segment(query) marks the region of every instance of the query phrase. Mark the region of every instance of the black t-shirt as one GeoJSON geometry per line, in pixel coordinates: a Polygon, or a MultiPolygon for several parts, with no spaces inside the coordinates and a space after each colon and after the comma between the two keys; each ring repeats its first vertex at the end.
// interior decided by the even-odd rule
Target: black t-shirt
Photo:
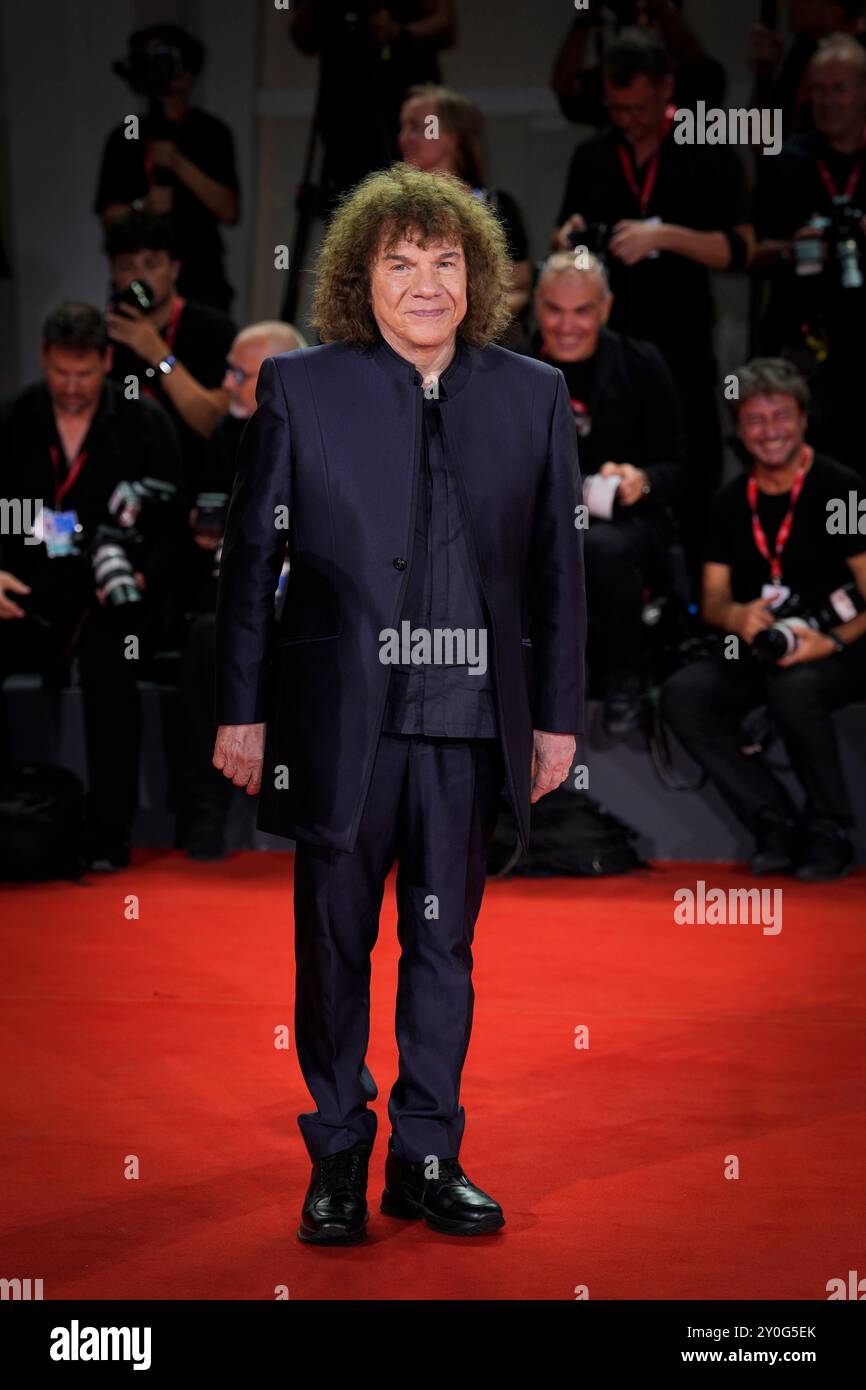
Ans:
{"type": "MultiPolygon", "coordinates": [[[[234,293],[227,281],[223,264],[224,251],[217,218],[175,175],[173,209],[170,219],[178,240],[178,254],[181,264],[178,286],[184,296],[227,310],[234,293]]],[[[190,108],[176,127],[175,143],[178,150],[206,175],[234,192],[239,190],[232,133],[223,122],[201,110],[190,108]]],[[[143,119],[142,139],[126,140],[123,127],[116,128],[109,137],[105,147],[93,209],[99,215],[111,204],[128,204],[145,197],[149,190],[146,162],[147,140],[143,119]]]]}
{"type": "MultiPolygon", "coordinates": [[[[235,325],[224,313],[193,301],[186,301],[182,310],[170,351],[204,388],[213,389],[220,386],[224,377],[226,360],[236,333],[235,325]]],[[[181,446],[187,482],[193,494],[199,489],[206,441],[183,420],[164,388],[162,373],[140,359],[126,345],[115,343],[111,377],[120,384],[130,375],[138,378],[141,395],[151,397],[164,407],[174,423],[181,446]]]]}
{"type": "Polygon", "coordinates": [[[558,368],[565,377],[579,441],[588,440],[592,433],[591,403],[596,372],[597,355],[593,354],[590,358],[576,362],[554,362],[549,358],[545,358],[558,368]]]}
{"type": "MultiPolygon", "coordinates": [[[[628,268],[612,256],[607,260],[614,300],[610,326],[626,334],[656,343],[670,362],[685,370],[713,361],[713,304],[708,269],[685,257],[664,252],[628,268]]],[[[657,177],[644,215],[700,231],[727,231],[750,220],[744,172],[737,156],[728,147],[677,145],[671,132],[661,146],[657,177]]],[[[612,226],[621,219],[639,219],[640,205],[622,167],[618,147],[625,142],[618,129],[612,126],[578,144],[573,155],[557,222],[561,226],[571,214],[580,213],[588,223],[612,226]]],[[[643,188],[647,167],[636,171],[637,188],[643,188]]]]}
{"type": "Polygon", "coordinates": [[[754,221],[758,237],[785,241],[807,223],[813,214],[828,215],[832,208],[832,195],[821,176],[819,161],[823,162],[837,193],[845,194],[852,171],[858,165],[859,174],[850,199],[851,206],[866,210],[866,160],[862,151],[851,154],[841,153],[832,149],[823,135],[814,130],[788,139],[777,156],[762,158],[754,198],[754,221]]]}
{"type": "MultiPolygon", "coordinates": [[[[828,502],[841,498],[847,508],[851,491],[858,501],[866,497],[863,480],[850,469],[824,455],[816,454],[797,502],[792,527],[781,557],[782,583],[802,599],[807,608],[823,601],[832,591],[854,579],[845,559],[866,551],[866,536],[859,534],[833,534],[828,529],[828,502]]],[[[735,602],[748,603],[760,597],[763,585],[770,581],[770,566],[755,544],[747,495],[748,470],[721,489],[714,503],[704,557],[706,561],[730,566],[732,595],[735,602]]],[[[790,506],[790,493],[771,495],[758,491],[757,510],[772,556],[778,530],[790,506]]]]}

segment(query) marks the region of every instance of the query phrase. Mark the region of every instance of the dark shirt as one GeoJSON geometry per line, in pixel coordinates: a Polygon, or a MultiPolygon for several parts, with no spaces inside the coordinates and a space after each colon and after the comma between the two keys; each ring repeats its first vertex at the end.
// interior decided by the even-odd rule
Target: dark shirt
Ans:
{"type": "MultiPolygon", "coordinates": [[[[181,463],[176,434],[167,415],[152,402],[129,400],[113,382],[107,381],[80,453],[85,459],[60,500],[55,495],[69,474],[69,466],[58,434],[50,398],[43,382],[29,387],[0,411],[0,495],[5,498],[36,499],[53,511],[74,511],[82,527],[77,555],[49,557],[45,544],[26,544],[23,536],[0,534],[0,566],[24,580],[33,590],[24,606],[63,628],[94,600],[94,585],[90,560],[84,550],[100,524],[114,524],[107,505],[118,484],[150,477],[181,485],[181,463]]],[[[149,594],[168,580],[182,517],[178,501],[143,508],[136,529],[142,534],[142,546],[135,551],[134,568],[145,574],[149,594]]]]}
{"type": "MultiPolygon", "coordinates": [[[[409,624],[408,632],[420,629],[434,636],[437,629],[459,632],[466,642],[464,653],[444,642],[438,663],[434,645],[432,662],[394,664],[391,669],[383,732],[463,738],[498,738],[493,668],[493,634],[471,558],[471,538],[456,476],[448,456],[438,399],[424,397],[423,404],[421,467],[418,479],[414,542],[400,622],[409,624]],[[448,664],[449,655],[465,655],[463,664],[448,664]],[[471,671],[486,666],[480,675],[471,671]]],[[[447,400],[449,391],[457,387],[466,369],[464,350],[459,340],[454,358],[438,380],[439,397],[447,400]]]]}
{"type": "Polygon", "coordinates": [[[540,333],[534,333],[528,353],[557,367],[565,378],[576,426],[583,477],[596,473],[605,462],[630,463],[646,472],[653,492],[625,509],[630,515],[647,514],[659,502],[672,502],[682,487],[685,461],[683,414],[673,375],[655,345],[631,338],[602,327],[596,353],[580,362],[559,362],[543,350],[540,333]]]}
{"type": "MultiPolygon", "coordinates": [[[[182,295],[227,311],[234,293],[226,278],[223,262],[224,251],[217,218],[181,180],[173,177],[173,206],[170,220],[176,233],[180,266],[179,289],[182,295]]],[[[239,191],[233,139],[230,129],[217,118],[196,108],[190,108],[180,122],[176,123],[175,143],[178,150],[206,175],[233,192],[239,191]]],[[[111,204],[129,204],[148,195],[149,186],[146,164],[146,121],[142,118],[141,139],[126,140],[123,127],[115,128],[106,142],[93,209],[99,215],[111,204]]]]}
{"type": "MultiPolygon", "coordinates": [[[[656,258],[646,258],[630,268],[613,256],[606,258],[614,299],[610,323],[613,329],[656,343],[668,361],[690,369],[713,360],[713,304],[709,269],[685,257],[663,252],[656,258]]],[[[745,176],[736,154],[728,147],[679,145],[670,133],[661,146],[657,177],[644,215],[700,231],[728,231],[749,221],[745,176]]],[[[557,221],[560,227],[572,214],[580,213],[589,224],[605,224],[610,228],[622,219],[640,219],[640,204],[625,175],[617,149],[625,143],[619,130],[613,126],[579,143],[574,152],[557,221]]],[[[635,171],[637,187],[642,189],[650,163],[635,171]]]]}
{"type": "MultiPolygon", "coordinates": [[[[204,389],[214,389],[220,386],[224,377],[226,360],[236,333],[235,326],[227,315],[208,306],[187,300],[182,310],[170,351],[204,389]]],[[[182,450],[186,479],[192,504],[195,495],[201,488],[202,469],[205,465],[205,439],[185,422],[164,388],[164,379],[160,371],[138,357],[125,345],[115,342],[111,377],[121,385],[129,374],[138,378],[141,396],[154,398],[165,410],[174,424],[182,450]]]]}
{"type": "MultiPolygon", "coordinates": [[[[828,501],[840,499],[847,504],[852,490],[861,501],[866,495],[861,478],[850,469],[824,455],[816,454],[797,502],[792,528],[781,556],[782,582],[810,608],[819,603],[837,588],[854,579],[845,559],[866,551],[866,537],[860,534],[833,534],[828,528],[828,501]]],[[[762,586],[770,581],[770,567],[755,544],[747,495],[748,470],[725,486],[715,498],[704,560],[730,566],[733,601],[747,603],[761,596],[762,586]]],[[[790,494],[768,494],[758,491],[757,510],[772,556],[778,531],[790,504],[790,494]]]]}

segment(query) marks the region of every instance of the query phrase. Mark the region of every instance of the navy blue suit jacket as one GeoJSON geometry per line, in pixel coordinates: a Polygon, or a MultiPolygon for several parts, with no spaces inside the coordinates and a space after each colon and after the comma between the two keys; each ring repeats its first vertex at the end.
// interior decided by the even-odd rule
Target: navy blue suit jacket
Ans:
{"type": "MultiPolygon", "coordinates": [[[[390,668],[379,661],[382,629],[398,627],[412,547],[421,444],[422,394],[414,366],[387,353],[381,340],[370,349],[335,343],[284,353],[263,362],[257,386],[258,407],[243,434],[223,545],[217,612],[217,723],[226,725],[268,722],[257,825],[264,831],[348,852],[354,845],[374,762],[390,668]],[[280,622],[274,622],[274,593],[287,545],[290,571],[280,622]]],[[[494,629],[487,639],[495,666],[498,712],[510,794],[524,847],[528,846],[532,729],[575,735],[583,731],[585,612],[582,535],[574,511],[581,499],[575,428],[562,373],[553,367],[493,345],[468,349],[471,369],[457,394],[441,402],[441,419],[471,524],[471,552],[494,629]]]]}

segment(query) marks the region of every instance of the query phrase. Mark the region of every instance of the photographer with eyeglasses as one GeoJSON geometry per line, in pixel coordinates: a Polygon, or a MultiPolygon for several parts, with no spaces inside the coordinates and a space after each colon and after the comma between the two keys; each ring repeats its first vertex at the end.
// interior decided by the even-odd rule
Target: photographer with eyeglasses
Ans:
{"type": "Polygon", "coordinates": [[[212,861],[226,857],[225,825],[233,790],[231,785],[212,765],[215,730],[209,713],[214,709],[215,613],[220,558],[227,508],[234,480],[236,454],[243,431],[256,409],[256,387],[261,366],[267,358],[308,346],[297,328],[280,321],[266,321],[247,326],[236,337],[227,358],[222,385],[228,399],[228,409],[207,441],[200,486],[188,518],[194,548],[193,577],[187,609],[188,623],[182,656],[179,692],[181,727],[181,808],[177,838],[191,859],[212,861]]]}

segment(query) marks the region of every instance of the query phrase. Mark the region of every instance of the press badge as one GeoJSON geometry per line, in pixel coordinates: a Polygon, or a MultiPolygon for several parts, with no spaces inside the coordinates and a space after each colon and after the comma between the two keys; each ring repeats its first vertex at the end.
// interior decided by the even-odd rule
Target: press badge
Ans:
{"type": "Polygon", "coordinates": [[[34,531],[37,535],[41,530],[41,537],[46,546],[48,557],[52,559],[79,555],[76,543],[76,534],[82,531],[75,510],[55,512],[48,508],[42,508],[34,524],[34,531]]]}
{"type": "Polygon", "coordinates": [[[766,582],[762,587],[762,591],[761,595],[762,599],[769,603],[771,608],[775,608],[786,602],[792,592],[789,587],[779,583],[774,583],[766,582]]]}

